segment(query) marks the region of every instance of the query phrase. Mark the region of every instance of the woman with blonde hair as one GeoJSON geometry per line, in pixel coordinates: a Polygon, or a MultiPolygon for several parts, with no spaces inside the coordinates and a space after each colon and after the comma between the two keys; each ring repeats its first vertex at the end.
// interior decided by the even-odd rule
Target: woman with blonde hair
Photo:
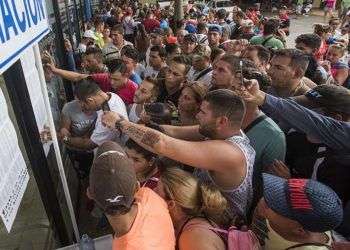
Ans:
{"type": "Polygon", "coordinates": [[[197,81],[193,81],[185,84],[183,90],[182,88],[181,94],[179,98],[178,107],[180,124],[183,126],[197,125],[198,123],[196,116],[199,111],[202,101],[208,91],[208,87],[204,83],[197,81]]]}
{"type": "Polygon", "coordinates": [[[198,249],[205,250],[213,249],[217,250],[226,249],[225,241],[211,228],[217,227],[220,225],[227,224],[224,214],[227,207],[227,201],[216,187],[200,184],[196,178],[188,172],[176,167],[167,167],[161,171],[160,179],[156,190],[161,197],[167,202],[169,211],[174,225],[177,242],[177,249],[182,250],[194,250],[198,249]]]}

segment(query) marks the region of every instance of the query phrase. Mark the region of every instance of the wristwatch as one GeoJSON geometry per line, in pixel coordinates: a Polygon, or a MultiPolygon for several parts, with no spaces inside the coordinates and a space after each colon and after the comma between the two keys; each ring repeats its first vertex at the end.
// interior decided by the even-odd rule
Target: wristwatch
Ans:
{"type": "Polygon", "coordinates": [[[67,136],[64,136],[63,139],[64,144],[65,143],[69,143],[69,139],[71,139],[67,136]]]}

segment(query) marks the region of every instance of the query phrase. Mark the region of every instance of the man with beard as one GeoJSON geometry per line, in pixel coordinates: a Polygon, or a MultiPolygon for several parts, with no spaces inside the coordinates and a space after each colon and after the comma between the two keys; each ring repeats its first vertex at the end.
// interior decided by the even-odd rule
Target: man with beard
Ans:
{"type": "MultiPolygon", "coordinates": [[[[253,183],[255,188],[253,206],[262,197],[262,172],[267,171],[274,162],[276,160],[284,161],[286,150],[286,143],[284,134],[276,123],[262,112],[257,105],[250,103],[246,103],[246,111],[243,118],[242,129],[249,139],[252,146],[256,152],[254,166],[253,183]]],[[[242,83],[242,76],[249,79],[253,76],[255,72],[259,72],[257,68],[255,68],[253,63],[244,59],[241,59],[232,55],[226,55],[215,65],[213,75],[214,83],[214,87],[218,89],[226,89],[239,90],[242,83]],[[240,70],[242,65],[242,73],[240,70]]]]}
{"type": "Polygon", "coordinates": [[[304,94],[312,88],[317,85],[307,78],[303,78],[309,63],[309,58],[302,51],[295,49],[282,49],[275,52],[271,60],[270,65],[271,65],[268,71],[268,73],[271,78],[271,87],[268,92],[274,96],[283,97],[283,98],[296,96],[304,94]]]}
{"type": "Polygon", "coordinates": [[[133,140],[146,149],[150,151],[196,168],[195,174],[203,182],[216,185],[220,188],[222,193],[228,201],[230,210],[229,215],[236,215],[245,216],[250,206],[253,193],[252,186],[252,178],[254,159],[255,154],[254,149],[250,146],[248,138],[241,131],[242,122],[245,112],[245,105],[241,98],[237,96],[230,90],[218,90],[207,93],[201,105],[197,118],[199,125],[186,127],[162,126],[158,127],[163,133],[153,129],[127,121],[120,114],[113,112],[106,112],[103,117],[103,122],[108,128],[120,130],[126,134],[133,140]]]}

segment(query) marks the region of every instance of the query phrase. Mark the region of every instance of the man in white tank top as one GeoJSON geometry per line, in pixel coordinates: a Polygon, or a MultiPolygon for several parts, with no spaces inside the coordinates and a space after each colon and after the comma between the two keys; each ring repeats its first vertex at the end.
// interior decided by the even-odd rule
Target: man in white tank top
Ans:
{"type": "Polygon", "coordinates": [[[245,113],[245,105],[241,98],[237,96],[230,90],[217,90],[208,93],[203,102],[197,117],[200,125],[187,127],[159,126],[163,133],[153,129],[127,121],[120,115],[114,112],[106,112],[103,117],[103,123],[112,129],[120,129],[132,139],[146,149],[153,152],[199,169],[204,173],[203,181],[208,181],[208,177],[212,183],[220,188],[229,202],[230,210],[244,216],[250,204],[252,195],[252,172],[254,161],[255,153],[248,140],[241,130],[242,121],[245,113]]]}

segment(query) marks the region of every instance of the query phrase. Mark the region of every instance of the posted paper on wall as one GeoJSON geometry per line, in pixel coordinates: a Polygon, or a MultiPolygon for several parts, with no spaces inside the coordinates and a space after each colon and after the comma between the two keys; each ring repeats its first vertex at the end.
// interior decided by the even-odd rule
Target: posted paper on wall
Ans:
{"type": "Polygon", "coordinates": [[[29,176],[25,162],[18,144],[18,141],[15,129],[9,117],[5,98],[0,88],[0,91],[0,144],[0,215],[8,232],[10,232],[12,226],[29,180],[29,176]]]}

